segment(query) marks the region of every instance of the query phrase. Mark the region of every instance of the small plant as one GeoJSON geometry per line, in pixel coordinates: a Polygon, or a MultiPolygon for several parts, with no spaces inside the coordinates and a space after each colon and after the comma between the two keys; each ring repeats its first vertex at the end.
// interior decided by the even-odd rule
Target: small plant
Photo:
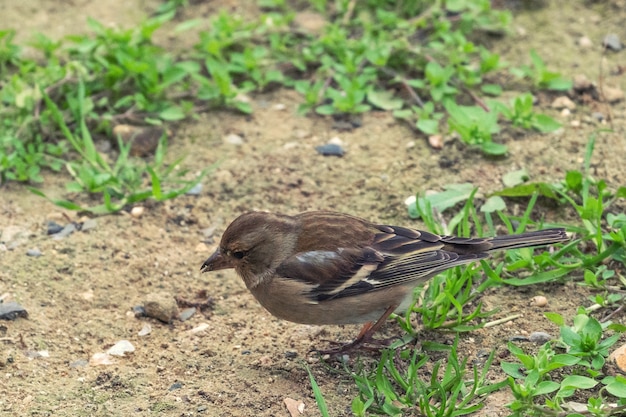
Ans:
{"type": "Polygon", "coordinates": [[[512,68],[511,72],[521,78],[529,78],[536,88],[562,91],[569,90],[572,86],[572,82],[563,78],[558,72],[549,71],[545,63],[537,53],[535,50],[530,50],[531,65],[525,65],[519,68],[512,68]]]}
{"type": "Polygon", "coordinates": [[[476,106],[461,106],[449,101],[444,105],[449,115],[448,122],[451,131],[458,133],[462,141],[467,144],[477,146],[485,153],[491,155],[504,155],[507,151],[507,146],[493,142],[492,135],[499,132],[498,119],[498,113],[493,111],[487,111],[480,107],[476,106]]]}
{"type": "Polygon", "coordinates": [[[511,121],[514,126],[526,129],[534,129],[542,133],[546,133],[553,132],[562,126],[552,118],[543,114],[538,114],[533,111],[533,96],[528,93],[519,96],[512,100],[510,108],[496,101],[490,101],[493,108],[501,113],[507,120],[511,121]]]}
{"type": "Polygon", "coordinates": [[[433,343],[423,344],[425,351],[434,351],[447,354],[446,358],[435,363],[432,371],[426,371],[425,366],[429,361],[430,357],[415,350],[403,350],[397,356],[392,349],[383,351],[377,366],[369,371],[363,368],[356,371],[347,370],[352,376],[359,390],[359,395],[352,401],[352,410],[356,417],[375,414],[380,415],[399,416],[414,413],[431,416],[458,416],[472,413],[482,408],[481,398],[486,395],[503,387],[504,383],[489,383],[486,377],[493,358],[493,353],[481,368],[477,366],[470,368],[467,359],[460,360],[457,355],[458,337],[452,346],[433,343]]]}
{"type": "Polygon", "coordinates": [[[626,327],[621,325],[601,324],[594,318],[584,314],[579,314],[574,318],[572,327],[566,325],[562,316],[555,313],[547,313],[546,317],[560,326],[560,339],[544,344],[535,355],[528,354],[510,342],[509,351],[518,359],[519,363],[502,362],[502,368],[508,376],[508,382],[515,399],[509,406],[515,416],[560,415],[567,406],[565,400],[577,394],[588,396],[587,412],[595,416],[620,416],[626,409],[626,377],[605,377],[602,372],[609,348],[615,344],[626,327]],[[619,399],[617,405],[610,407],[604,397],[607,393],[619,399]],[[605,338],[605,333],[609,328],[617,332],[605,338]]]}

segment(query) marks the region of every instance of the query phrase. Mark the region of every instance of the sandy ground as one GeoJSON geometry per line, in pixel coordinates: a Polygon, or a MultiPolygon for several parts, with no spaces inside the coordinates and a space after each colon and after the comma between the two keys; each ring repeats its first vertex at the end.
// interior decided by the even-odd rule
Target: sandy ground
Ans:
{"type": "MultiPolygon", "coordinates": [[[[451,140],[440,150],[431,149],[424,139],[385,113],[366,114],[361,128],[349,132],[333,130],[331,119],[297,116],[298,94],[282,91],[253,98],[254,114],[250,118],[223,112],[204,113],[177,128],[170,159],[186,154],[185,165],[196,172],[220,160],[219,168],[204,180],[202,194],[146,206],[144,215],[138,218],[125,214],[97,218],[95,227],[57,241],[46,235],[46,223],[51,219],[61,223],[86,220],[41,200],[16,183],[0,188],[0,228],[7,251],[0,251],[0,296],[20,302],[28,311],[29,318],[0,322],[0,415],[62,416],[195,415],[218,416],[286,416],[285,397],[305,402],[305,416],[319,416],[303,364],[309,363],[334,416],[349,415],[356,388],[337,363],[321,363],[306,353],[312,348],[328,346],[324,339],[349,341],[359,329],[352,326],[304,326],[274,319],[253,299],[234,272],[199,274],[199,266],[214,249],[224,229],[234,217],[253,208],[289,213],[330,208],[385,223],[424,227],[408,218],[403,202],[406,197],[425,190],[440,190],[449,183],[472,182],[484,193],[502,188],[502,174],[525,167],[534,180],[559,181],[567,170],[581,168],[587,139],[600,128],[612,128],[613,132],[599,134],[593,161],[593,176],[606,179],[611,187],[624,186],[626,149],[626,108],[623,101],[611,106],[596,102],[578,106],[568,118],[549,108],[553,96],[541,95],[542,110],[558,118],[566,125],[561,132],[545,135],[504,136],[511,152],[507,158],[492,160],[451,140]],[[131,308],[142,304],[150,293],[164,293],[200,303],[210,297],[215,305],[185,321],[167,324],[133,315],[131,308]],[[96,366],[88,360],[123,339],[131,340],[137,351],[108,365],[96,366]],[[348,153],[342,158],[319,156],[313,148],[339,136],[348,153]],[[591,117],[594,111],[612,117],[611,124],[599,124],[591,117]],[[238,147],[223,140],[231,132],[244,138],[238,147]],[[27,249],[41,249],[42,257],[27,257],[27,249]],[[137,334],[148,323],[153,330],[146,337],[137,334]]],[[[517,14],[512,36],[496,44],[510,62],[525,62],[529,49],[536,48],[551,67],[569,76],[583,74],[597,81],[601,71],[605,83],[626,90],[626,76],[616,74],[617,67],[626,65],[625,52],[602,54],[601,39],[613,31],[626,39],[622,24],[626,11],[617,1],[587,9],[586,2],[555,1],[548,7],[517,14]],[[582,35],[590,38],[594,46],[585,48],[578,44],[582,35]]],[[[571,315],[577,306],[587,304],[590,292],[572,284],[491,290],[481,298],[486,308],[502,308],[495,318],[518,312],[523,318],[502,325],[461,335],[460,354],[473,358],[482,350],[505,350],[505,339],[513,334],[555,330],[541,314],[548,310],[571,315]],[[538,293],[549,297],[548,307],[528,307],[529,299],[538,293]]],[[[83,15],[126,27],[152,11],[158,2],[82,1],[55,2],[27,0],[4,11],[0,26],[14,26],[24,41],[36,30],[54,36],[85,30],[83,15]]],[[[184,15],[205,16],[224,5],[234,12],[242,9],[234,1],[191,5],[184,15]]],[[[491,395],[481,416],[506,415],[507,393],[491,395]]],[[[535,216],[568,222],[568,213],[540,203],[535,216]]],[[[44,186],[47,193],[63,195],[64,175],[48,175],[44,186]]],[[[441,332],[425,332],[423,338],[440,342],[453,340],[454,335],[441,332]]],[[[391,337],[401,331],[390,321],[382,332],[391,337]]],[[[497,365],[489,376],[501,379],[497,365]]],[[[160,34],[164,42],[173,42],[167,34],[160,34]]]]}

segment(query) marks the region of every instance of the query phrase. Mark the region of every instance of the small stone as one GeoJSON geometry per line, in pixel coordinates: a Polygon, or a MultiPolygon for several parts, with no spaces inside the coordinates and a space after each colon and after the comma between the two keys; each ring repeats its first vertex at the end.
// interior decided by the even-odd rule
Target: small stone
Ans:
{"type": "Polygon", "coordinates": [[[146,311],[144,307],[140,305],[138,305],[132,307],[132,312],[134,313],[135,317],[145,317],[146,315],[146,311]]]}
{"type": "Polygon", "coordinates": [[[620,101],[624,99],[624,93],[620,88],[604,86],[602,89],[602,93],[603,97],[606,101],[610,103],[614,103],[620,101]]]}
{"type": "Polygon", "coordinates": [[[605,120],[605,117],[603,113],[599,112],[593,112],[592,114],[592,118],[599,122],[601,122],[605,120]]]}
{"type": "Polygon", "coordinates": [[[342,147],[344,146],[344,142],[338,137],[336,136],[332,138],[326,143],[329,144],[336,145],[342,147]]]}
{"type": "Polygon", "coordinates": [[[32,257],[39,257],[43,255],[43,253],[38,248],[34,248],[32,249],[28,249],[26,253],[27,256],[32,257]]]}
{"type": "Polygon", "coordinates": [[[180,321],[185,321],[192,317],[196,312],[196,308],[195,307],[192,307],[185,309],[180,313],[179,317],[180,321]]]}
{"type": "Polygon", "coordinates": [[[175,390],[180,389],[183,387],[183,384],[179,382],[175,382],[168,388],[168,392],[169,390],[170,392],[175,390]]]}
{"type": "Polygon", "coordinates": [[[303,414],[304,414],[305,405],[302,401],[298,401],[290,398],[284,398],[284,403],[290,415],[290,417],[297,417],[303,414]]]}
{"type": "Polygon", "coordinates": [[[574,127],[580,127],[581,125],[581,121],[579,120],[572,120],[570,123],[571,126],[574,127]]]}
{"type": "Polygon", "coordinates": [[[441,135],[431,135],[428,137],[428,141],[431,147],[435,149],[442,149],[443,147],[443,136],[441,135]]]}
{"type": "Polygon", "coordinates": [[[345,153],[344,149],[340,146],[335,144],[326,144],[324,145],[318,146],[315,148],[318,153],[324,156],[333,156],[342,157],[345,153]]]}
{"type": "Polygon", "coordinates": [[[569,117],[571,115],[571,111],[569,109],[565,108],[561,110],[560,114],[564,117],[569,117]]]}
{"type": "Polygon", "coordinates": [[[576,107],[576,105],[569,97],[565,96],[559,96],[561,97],[557,97],[551,104],[551,107],[557,109],[561,109],[566,108],[570,110],[574,110],[576,107]]]}
{"type": "Polygon", "coordinates": [[[286,359],[295,359],[298,355],[298,353],[294,351],[286,351],[285,354],[284,353],[286,359]]]}
{"type": "Polygon", "coordinates": [[[77,230],[75,225],[74,223],[70,223],[64,227],[61,231],[53,235],[53,239],[55,240],[59,240],[64,238],[68,236],[77,230]]]}
{"type": "Polygon", "coordinates": [[[190,189],[186,192],[186,195],[200,195],[202,191],[203,187],[202,183],[199,183],[195,185],[190,189]]]}
{"type": "Polygon", "coordinates": [[[81,225],[80,230],[84,232],[87,231],[91,230],[96,228],[97,224],[97,221],[94,219],[88,219],[81,223],[81,225]]]}
{"type": "Polygon", "coordinates": [[[28,318],[28,313],[26,309],[16,302],[11,301],[7,302],[0,303],[0,319],[5,320],[14,320],[18,318],[18,317],[23,318],[28,318]]]}
{"type": "Polygon", "coordinates": [[[125,353],[130,353],[135,351],[135,348],[130,341],[126,340],[120,340],[107,351],[107,354],[114,356],[121,356],[121,357],[125,356],[125,353]]]}
{"type": "Polygon", "coordinates": [[[146,296],[144,303],[144,306],[147,316],[157,319],[165,323],[171,323],[173,319],[178,317],[179,313],[178,307],[174,298],[169,293],[151,293],[146,296]]]}
{"type": "Polygon", "coordinates": [[[46,230],[47,235],[52,235],[58,233],[65,227],[53,221],[48,221],[47,226],[47,232],[46,230]]]}
{"type": "Polygon", "coordinates": [[[547,306],[548,303],[548,299],[544,296],[538,295],[540,296],[535,296],[531,298],[530,306],[534,306],[539,307],[543,307],[547,306]]]}
{"type": "Polygon", "coordinates": [[[543,344],[553,339],[553,338],[550,334],[543,332],[532,332],[529,337],[529,340],[534,343],[539,344],[543,344]]]}
{"type": "Polygon", "coordinates": [[[593,88],[593,83],[583,74],[578,74],[573,77],[573,89],[576,91],[580,92],[588,90],[592,88],[593,88]]]}
{"type": "Polygon", "coordinates": [[[615,350],[609,355],[608,359],[614,363],[621,371],[626,373],[626,344],[623,344],[615,350]]]}
{"type": "Polygon", "coordinates": [[[224,139],[225,142],[232,145],[239,146],[243,145],[245,143],[244,139],[240,136],[232,133],[227,135],[224,139]]]}
{"type": "Polygon", "coordinates": [[[273,109],[278,111],[282,111],[286,110],[286,105],[281,103],[279,103],[272,106],[273,109]]]}
{"type": "Polygon", "coordinates": [[[100,353],[96,353],[90,358],[89,363],[92,366],[99,366],[110,365],[114,364],[113,358],[108,354],[107,353],[99,352],[100,353]]]}
{"type": "Polygon", "coordinates": [[[591,39],[590,38],[586,36],[582,36],[578,41],[578,45],[582,48],[588,49],[592,47],[593,47],[593,43],[591,39]]]}
{"type": "Polygon", "coordinates": [[[189,333],[194,334],[200,333],[209,328],[209,324],[205,323],[201,323],[201,324],[195,327],[188,331],[189,333]]]}
{"type": "Polygon", "coordinates": [[[603,47],[617,52],[624,48],[620,40],[618,35],[614,34],[607,34],[603,40],[603,47]]]}
{"type": "Polygon", "coordinates": [[[144,127],[121,124],[113,127],[113,141],[116,145],[118,136],[123,144],[131,143],[129,153],[133,156],[148,156],[154,154],[165,131],[162,127],[150,126],[144,126],[144,127]]]}
{"type": "Polygon", "coordinates": [[[72,368],[79,368],[87,366],[89,363],[89,361],[84,359],[80,359],[70,363],[69,366],[72,368]]]}
{"type": "Polygon", "coordinates": [[[152,332],[152,328],[150,324],[149,323],[145,323],[142,328],[138,333],[139,338],[140,337],[143,337],[148,335],[152,332]]]}
{"type": "Polygon", "coordinates": [[[136,206],[132,208],[130,212],[131,216],[132,216],[136,218],[140,218],[143,214],[145,210],[146,209],[142,206],[136,206]]]}

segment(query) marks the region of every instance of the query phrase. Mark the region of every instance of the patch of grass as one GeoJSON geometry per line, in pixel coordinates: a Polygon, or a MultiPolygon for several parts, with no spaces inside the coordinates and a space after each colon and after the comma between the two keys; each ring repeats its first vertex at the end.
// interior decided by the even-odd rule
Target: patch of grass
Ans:
{"type": "MultiPolygon", "coordinates": [[[[176,16],[177,11],[189,4],[185,0],[171,0],[162,4],[155,15],[132,29],[111,29],[89,18],[90,34],[69,36],[57,41],[38,33],[30,44],[42,56],[38,59],[26,57],[14,42],[14,31],[0,31],[1,120],[0,147],[0,181],[43,182],[42,170],[58,171],[65,166],[74,179],[69,191],[94,193],[102,199],[93,212],[115,211],[139,198],[158,198],[158,190],[149,191],[150,182],[164,183],[170,180],[159,173],[158,163],[147,162],[142,178],[131,170],[122,172],[102,164],[103,158],[90,151],[86,134],[94,138],[112,137],[112,128],[118,124],[160,125],[183,120],[210,108],[224,108],[246,113],[252,112],[251,95],[278,87],[292,88],[302,94],[301,111],[337,117],[352,116],[375,109],[391,111],[423,133],[433,134],[446,128],[458,133],[463,141],[493,155],[504,155],[507,147],[493,141],[502,115],[516,126],[547,131],[555,126],[546,117],[533,113],[525,95],[510,108],[485,104],[479,95],[498,95],[501,89],[488,81],[492,74],[508,69],[498,56],[476,43],[496,30],[505,31],[510,19],[509,13],[492,10],[488,0],[447,2],[375,2],[311,1],[309,7],[322,13],[326,20],[317,36],[292,27],[295,11],[287,1],[264,1],[259,4],[265,12],[249,22],[224,11],[213,17],[190,52],[179,54],[162,49],[153,42],[153,34],[176,16]],[[475,102],[475,106],[457,105],[456,101],[475,102]]],[[[555,77],[534,53],[531,66],[523,74],[538,88],[553,88],[555,77]]],[[[181,22],[175,32],[199,26],[202,22],[196,20],[181,22]]],[[[125,164],[132,160],[121,146],[118,163],[125,164]]],[[[160,194],[167,199],[180,194],[190,183],[186,183],[172,194],[160,194]]],[[[85,208],[74,201],[64,207],[85,208]]]]}

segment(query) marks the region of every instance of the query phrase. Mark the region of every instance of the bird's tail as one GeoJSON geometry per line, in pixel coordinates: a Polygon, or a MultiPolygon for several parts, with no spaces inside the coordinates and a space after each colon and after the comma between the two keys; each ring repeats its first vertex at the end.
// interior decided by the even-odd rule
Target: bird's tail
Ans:
{"type": "Polygon", "coordinates": [[[442,249],[462,254],[472,254],[527,247],[542,246],[568,241],[570,238],[564,228],[553,228],[543,230],[510,235],[506,235],[487,238],[464,238],[452,236],[446,236],[440,238],[447,245],[442,249]]]}
{"type": "Polygon", "coordinates": [[[563,228],[553,228],[549,229],[523,233],[522,234],[497,236],[490,239],[491,247],[487,250],[492,251],[528,247],[549,245],[567,241],[570,240],[570,237],[563,228]]]}

